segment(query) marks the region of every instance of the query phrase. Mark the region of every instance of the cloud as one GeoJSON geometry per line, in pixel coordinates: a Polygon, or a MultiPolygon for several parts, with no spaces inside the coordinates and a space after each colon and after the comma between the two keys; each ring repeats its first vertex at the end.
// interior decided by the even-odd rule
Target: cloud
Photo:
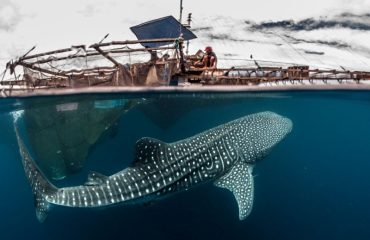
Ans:
{"type": "Polygon", "coordinates": [[[347,12],[345,12],[340,14],[339,13],[338,17],[351,18],[370,18],[370,13],[360,14],[355,14],[347,12]]]}
{"type": "Polygon", "coordinates": [[[289,43],[294,44],[306,43],[311,44],[325,45],[327,46],[339,48],[349,48],[352,46],[350,45],[342,42],[336,41],[317,40],[315,39],[306,39],[298,38],[291,36],[287,34],[284,34],[283,37],[289,40],[289,43]]]}
{"type": "Polygon", "coordinates": [[[321,52],[310,50],[305,50],[303,51],[307,54],[316,55],[324,55],[325,53],[326,52],[321,52]]]}
{"type": "Polygon", "coordinates": [[[18,24],[19,24],[22,19],[22,15],[20,13],[18,6],[8,0],[0,0],[0,30],[7,31],[9,32],[14,30],[18,24]]]}
{"type": "Polygon", "coordinates": [[[198,27],[196,28],[191,28],[191,31],[196,32],[211,31],[213,30],[213,27],[198,27]]]}
{"type": "MultiPolygon", "coordinates": [[[[336,41],[329,41],[321,40],[309,39],[311,40],[293,37],[286,34],[282,36],[291,44],[297,44],[304,43],[311,44],[319,46],[324,46],[333,47],[337,49],[341,49],[345,51],[362,53],[361,54],[361,55],[368,56],[370,56],[370,49],[367,47],[362,45],[351,43],[347,43],[336,41]]],[[[307,54],[319,55],[323,55],[326,53],[325,52],[310,50],[302,50],[307,54]]]]}
{"type": "Polygon", "coordinates": [[[228,57],[233,57],[238,56],[238,54],[228,53],[224,53],[223,56],[228,57]]]}
{"type": "Polygon", "coordinates": [[[346,12],[341,13],[331,17],[307,18],[299,21],[289,20],[263,22],[257,23],[249,20],[243,22],[247,25],[245,30],[250,33],[257,32],[267,35],[278,37],[286,43],[288,44],[295,45],[310,44],[309,51],[303,46],[298,46],[304,48],[300,50],[306,54],[317,55],[326,55],[324,51],[310,50],[320,46],[324,46],[342,50],[346,52],[357,52],[369,56],[370,50],[363,40],[366,36],[362,34],[369,34],[370,28],[370,14],[357,14],[346,12]],[[361,31],[360,35],[357,33],[352,40],[352,38],[340,38],[340,34],[350,34],[354,31],[361,31]]]}
{"type": "Polygon", "coordinates": [[[95,5],[89,4],[83,7],[85,8],[81,9],[83,10],[77,11],[85,17],[93,17],[99,12],[98,8],[95,5]]]}
{"type": "Polygon", "coordinates": [[[213,26],[204,26],[191,28],[190,30],[199,34],[199,35],[204,37],[209,40],[218,40],[232,42],[257,42],[254,40],[244,39],[236,38],[238,37],[233,37],[233,34],[228,32],[231,30],[227,29],[226,31],[223,31],[223,24],[228,24],[223,22],[222,26],[215,27],[213,26]]]}
{"type": "Polygon", "coordinates": [[[264,22],[256,24],[249,21],[244,22],[253,30],[267,30],[282,29],[292,31],[310,31],[324,29],[341,28],[355,30],[370,31],[370,14],[361,14],[343,13],[332,17],[328,17],[316,19],[314,18],[307,18],[300,21],[289,20],[275,21],[264,22]]]}
{"type": "Polygon", "coordinates": [[[231,34],[223,34],[209,33],[205,36],[209,39],[212,40],[220,40],[230,42],[250,43],[266,44],[271,45],[280,46],[283,44],[270,41],[265,41],[260,39],[258,40],[245,39],[241,39],[230,37],[233,35],[231,34]]]}
{"type": "Polygon", "coordinates": [[[234,38],[229,34],[221,34],[213,33],[209,33],[206,35],[209,39],[216,40],[222,40],[234,42],[256,42],[253,40],[246,40],[234,38]]]}

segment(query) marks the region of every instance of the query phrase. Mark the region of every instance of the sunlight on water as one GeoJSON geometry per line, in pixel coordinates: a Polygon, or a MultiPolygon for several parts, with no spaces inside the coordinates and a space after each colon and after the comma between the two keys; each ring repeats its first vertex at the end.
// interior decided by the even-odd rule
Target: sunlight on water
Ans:
{"type": "Polygon", "coordinates": [[[14,123],[17,123],[18,120],[23,117],[24,113],[24,110],[20,110],[16,111],[10,112],[10,115],[12,115],[14,123]]]}

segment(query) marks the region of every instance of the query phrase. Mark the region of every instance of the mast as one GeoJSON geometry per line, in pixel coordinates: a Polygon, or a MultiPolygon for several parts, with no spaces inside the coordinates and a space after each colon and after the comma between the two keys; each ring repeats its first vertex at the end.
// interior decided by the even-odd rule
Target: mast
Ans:
{"type": "Polygon", "coordinates": [[[182,23],[182,19],[183,7],[183,0],[180,0],[180,11],[179,22],[182,23]]]}
{"type": "MultiPolygon", "coordinates": [[[[189,13],[188,16],[188,20],[187,18],[188,23],[187,24],[187,28],[190,28],[191,27],[191,23],[192,19],[191,21],[192,15],[192,13],[189,13]]],[[[189,53],[189,45],[190,41],[188,39],[187,44],[186,51],[186,55],[190,54],[189,53]]]]}
{"type": "Polygon", "coordinates": [[[179,30],[179,36],[183,35],[182,34],[182,20],[183,6],[183,0],[180,0],[180,10],[179,23],[180,21],[179,30]]]}
{"type": "Polygon", "coordinates": [[[180,14],[179,18],[180,26],[179,44],[178,48],[179,46],[180,59],[180,63],[181,73],[185,73],[186,69],[185,68],[185,62],[184,58],[183,47],[182,26],[182,22],[183,4],[183,0],[180,0],[180,14]]]}

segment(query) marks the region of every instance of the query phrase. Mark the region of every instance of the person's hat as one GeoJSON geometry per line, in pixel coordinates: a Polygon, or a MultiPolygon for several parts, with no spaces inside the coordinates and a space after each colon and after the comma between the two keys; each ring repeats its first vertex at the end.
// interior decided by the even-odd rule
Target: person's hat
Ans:
{"type": "Polygon", "coordinates": [[[207,46],[205,49],[205,52],[212,52],[213,50],[211,46],[207,46]]]}

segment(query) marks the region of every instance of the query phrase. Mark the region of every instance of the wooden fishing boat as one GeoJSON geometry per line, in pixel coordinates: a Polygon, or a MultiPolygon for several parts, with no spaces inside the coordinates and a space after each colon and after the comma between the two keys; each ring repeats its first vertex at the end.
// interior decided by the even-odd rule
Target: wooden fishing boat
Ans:
{"type": "MultiPolygon", "coordinates": [[[[134,40],[104,42],[108,35],[99,42],[89,46],[83,45],[76,45],[66,48],[42,53],[32,54],[35,47],[18,59],[9,61],[0,84],[0,90],[2,97],[17,96],[59,94],[82,92],[117,91],[142,88],[163,91],[169,86],[192,86],[191,90],[210,88],[217,86],[221,86],[225,88],[239,86],[238,90],[258,89],[262,86],[268,86],[272,88],[282,86],[293,89],[297,87],[309,89],[322,88],[328,85],[343,88],[359,88],[369,88],[365,83],[370,82],[370,72],[362,71],[352,71],[345,69],[315,69],[297,64],[281,66],[276,66],[272,63],[267,63],[256,60],[250,60],[251,67],[211,68],[196,68],[194,63],[201,57],[201,51],[193,55],[184,54],[184,49],[191,39],[197,38],[190,30],[190,15],[186,25],[182,24],[172,16],[168,16],[131,27],[138,39],[134,40]],[[14,78],[4,79],[5,74],[8,70],[14,78]],[[23,71],[19,75],[19,70],[23,71]]],[[[217,65],[222,66],[222,62],[217,65]]]]}

